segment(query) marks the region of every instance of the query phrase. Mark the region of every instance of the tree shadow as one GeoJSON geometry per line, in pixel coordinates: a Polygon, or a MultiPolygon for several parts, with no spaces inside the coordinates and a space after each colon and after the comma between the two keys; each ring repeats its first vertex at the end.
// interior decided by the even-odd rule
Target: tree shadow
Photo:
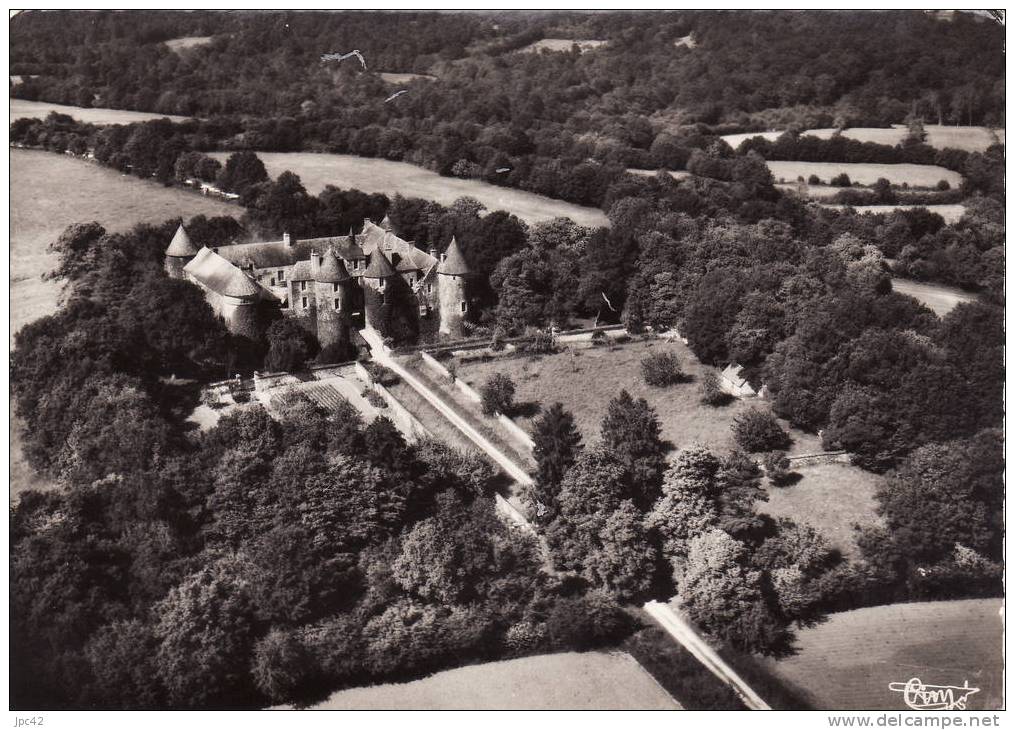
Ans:
{"type": "Polygon", "coordinates": [[[515,403],[511,410],[509,416],[514,417],[532,418],[540,412],[541,408],[541,404],[537,401],[524,401],[515,403]]]}
{"type": "Polygon", "coordinates": [[[789,472],[777,478],[773,478],[770,480],[774,486],[781,488],[791,487],[798,483],[803,479],[803,475],[797,472],[789,472]]]}

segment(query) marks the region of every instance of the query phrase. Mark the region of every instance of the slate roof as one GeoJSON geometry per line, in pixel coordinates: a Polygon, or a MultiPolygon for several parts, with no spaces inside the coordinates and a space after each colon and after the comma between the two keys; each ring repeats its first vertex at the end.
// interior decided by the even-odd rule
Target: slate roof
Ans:
{"type": "Polygon", "coordinates": [[[316,281],[327,283],[337,283],[349,280],[351,278],[345,266],[334,250],[329,248],[322,258],[316,277],[316,281]]]}
{"type": "Polygon", "coordinates": [[[363,275],[364,277],[380,279],[389,277],[398,274],[382,251],[376,250],[370,256],[370,261],[363,275]]]}
{"type": "Polygon", "coordinates": [[[437,273],[447,275],[466,276],[472,273],[457,243],[454,236],[445,253],[444,259],[438,267],[437,273]]]}
{"type": "Polygon", "coordinates": [[[210,249],[204,246],[184,268],[184,271],[208,289],[221,295],[244,298],[255,298],[267,291],[233,264],[210,249]]]}
{"type": "Polygon", "coordinates": [[[191,241],[185,229],[181,223],[174,235],[165,253],[167,256],[184,257],[188,257],[196,255],[198,251],[197,247],[191,241]]]}

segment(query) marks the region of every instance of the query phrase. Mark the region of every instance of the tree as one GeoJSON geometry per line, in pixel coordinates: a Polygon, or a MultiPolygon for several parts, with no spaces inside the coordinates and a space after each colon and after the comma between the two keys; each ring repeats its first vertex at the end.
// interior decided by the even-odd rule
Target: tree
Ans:
{"type": "Polygon", "coordinates": [[[641,513],[630,500],[624,500],[619,507],[608,516],[599,535],[600,545],[584,559],[583,575],[622,602],[640,602],[651,596],[659,558],[658,550],[649,540],[643,526],[641,513]]]}
{"type": "Polygon", "coordinates": [[[656,533],[661,541],[663,555],[672,562],[677,569],[686,556],[689,540],[718,525],[718,513],[715,503],[715,478],[720,462],[712,453],[703,447],[691,447],[678,453],[671,468],[666,473],[662,487],[662,495],[646,518],[646,525],[656,533]]]}
{"type": "Polygon", "coordinates": [[[265,358],[264,366],[268,372],[287,372],[301,369],[313,355],[317,348],[312,336],[296,322],[290,318],[281,318],[272,323],[268,328],[266,334],[266,339],[268,343],[268,352],[265,358]]]}
{"type": "Polygon", "coordinates": [[[284,171],[274,182],[268,181],[249,186],[242,194],[241,201],[246,210],[244,217],[245,225],[259,231],[265,236],[277,236],[287,232],[293,236],[313,236],[318,208],[318,200],[307,193],[299,177],[290,171],[284,171]]]}
{"type": "Polygon", "coordinates": [[[564,409],[560,402],[556,402],[535,420],[533,432],[533,453],[537,466],[534,484],[529,493],[529,501],[535,506],[535,521],[544,524],[552,520],[557,511],[557,497],[562,480],[583,449],[583,441],[572,414],[564,409]]]}
{"type": "Polygon", "coordinates": [[[80,276],[96,267],[103,238],[107,231],[97,222],[75,224],[67,227],[56,240],[49,245],[47,251],[58,255],[58,262],[52,271],[46,274],[46,278],[77,280],[80,276]]]}
{"type": "Polygon", "coordinates": [[[267,181],[269,177],[263,163],[254,152],[242,151],[231,154],[227,160],[217,179],[217,187],[225,191],[243,195],[252,186],[267,181]]]}
{"type": "Polygon", "coordinates": [[[632,495],[636,505],[643,510],[649,509],[658,497],[666,464],[664,455],[666,448],[660,436],[660,426],[657,415],[644,398],[634,400],[626,390],[622,390],[618,396],[610,401],[601,429],[603,447],[617,459],[629,472],[634,491],[632,495]]]}
{"type": "Polygon", "coordinates": [[[494,373],[481,388],[480,393],[482,400],[482,410],[485,415],[493,416],[499,414],[509,415],[513,413],[514,407],[515,384],[510,377],[502,373],[494,373]]]}
{"type": "Polygon", "coordinates": [[[156,658],[158,674],[167,688],[170,703],[175,707],[228,708],[251,706],[256,697],[249,687],[249,674],[256,636],[255,612],[244,576],[245,566],[242,557],[222,557],[189,576],[155,607],[155,634],[161,643],[156,658]]]}
{"type": "Polygon", "coordinates": [[[311,687],[320,670],[316,665],[315,658],[298,636],[291,631],[273,629],[255,645],[252,669],[253,679],[258,689],[275,702],[299,703],[312,695],[311,687]]]}
{"type": "Polygon", "coordinates": [[[735,417],[731,427],[734,437],[741,448],[749,452],[761,452],[788,448],[791,442],[788,434],[779,424],[774,415],[753,407],[735,417]]]}
{"type": "Polygon", "coordinates": [[[665,387],[682,382],[686,377],[681,368],[679,359],[674,352],[655,352],[642,359],[641,364],[642,377],[646,384],[656,387],[665,387]]]}

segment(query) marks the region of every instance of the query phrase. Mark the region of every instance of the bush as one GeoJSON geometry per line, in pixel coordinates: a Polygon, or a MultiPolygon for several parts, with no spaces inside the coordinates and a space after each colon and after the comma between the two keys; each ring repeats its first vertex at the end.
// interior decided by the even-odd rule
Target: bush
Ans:
{"type": "Polygon", "coordinates": [[[674,352],[657,352],[649,355],[641,360],[642,377],[646,384],[656,387],[665,387],[685,381],[686,377],[681,368],[679,360],[674,352]]]}
{"type": "Polygon", "coordinates": [[[744,450],[750,452],[760,452],[785,449],[789,447],[790,443],[789,435],[779,424],[774,415],[756,408],[752,408],[735,418],[731,427],[735,438],[739,446],[744,450]]]}
{"type": "Polygon", "coordinates": [[[838,187],[850,187],[852,183],[848,175],[844,172],[834,177],[830,181],[830,185],[838,187]]]}
{"type": "Polygon", "coordinates": [[[778,486],[786,484],[789,480],[791,476],[790,468],[790,462],[784,451],[772,451],[765,454],[762,461],[767,475],[771,482],[778,486]]]}
{"type": "Polygon", "coordinates": [[[944,179],[940,179],[936,185],[936,189],[939,191],[947,191],[951,189],[951,187],[948,181],[944,179]]]}
{"type": "Polygon", "coordinates": [[[239,404],[246,403],[250,401],[250,393],[245,390],[236,390],[232,392],[232,396],[235,403],[239,404]]]}
{"type": "Polygon", "coordinates": [[[223,407],[223,403],[219,394],[216,390],[210,389],[205,389],[201,391],[200,399],[203,404],[213,409],[217,409],[223,407]]]}
{"type": "Polygon", "coordinates": [[[388,387],[396,385],[401,382],[401,378],[394,372],[388,368],[375,362],[371,361],[363,364],[369,375],[372,382],[388,387]]]}
{"type": "Polygon", "coordinates": [[[499,413],[508,415],[513,411],[514,405],[515,385],[510,377],[502,373],[494,373],[481,388],[482,408],[483,413],[491,416],[499,413]]]}
{"type": "Polygon", "coordinates": [[[498,352],[504,350],[504,330],[498,327],[494,331],[491,339],[490,350],[494,352],[498,352]]]}
{"type": "Polygon", "coordinates": [[[813,185],[818,185],[822,184],[821,179],[815,174],[811,174],[808,179],[808,184],[813,185]]]}
{"type": "Polygon", "coordinates": [[[550,354],[555,353],[557,349],[552,337],[549,333],[540,331],[523,347],[524,351],[528,353],[537,354],[550,354]]]}
{"type": "Polygon", "coordinates": [[[381,409],[387,408],[387,403],[382,396],[370,387],[365,387],[361,394],[374,408],[381,409]]]}
{"type": "Polygon", "coordinates": [[[607,339],[605,331],[601,330],[597,330],[592,333],[590,341],[593,346],[599,346],[605,343],[607,339]]]}
{"type": "Polygon", "coordinates": [[[708,369],[702,377],[700,386],[701,394],[701,403],[715,407],[723,406],[730,403],[733,398],[730,394],[724,391],[721,387],[719,374],[714,370],[708,369]]]}

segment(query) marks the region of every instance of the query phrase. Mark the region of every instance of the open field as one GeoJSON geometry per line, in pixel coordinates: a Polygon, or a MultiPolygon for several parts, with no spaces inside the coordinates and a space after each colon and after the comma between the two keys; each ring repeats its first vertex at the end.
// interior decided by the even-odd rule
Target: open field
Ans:
{"type": "Polygon", "coordinates": [[[99,108],[88,108],[11,98],[9,102],[10,106],[10,123],[20,118],[35,118],[44,119],[51,111],[68,115],[81,122],[101,125],[110,124],[126,124],[147,121],[153,119],[168,118],[177,122],[187,121],[188,117],[151,113],[99,108]]]}
{"type": "MultiPolygon", "coordinates": [[[[354,188],[370,193],[398,194],[434,200],[443,204],[451,204],[460,197],[467,196],[477,199],[491,211],[500,209],[513,213],[529,224],[558,217],[567,217],[584,226],[609,226],[608,219],[600,210],[576,205],[514,189],[495,186],[481,181],[444,177],[430,170],[403,162],[336,154],[258,152],[270,175],[275,177],[287,170],[297,173],[310,193],[317,194],[328,184],[343,188],[354,188]]],[[[214,152],[211,156],[224,161],[230,153],[214,152]]]]}
{"type": "MultiPolygon", "coordinates": [[[[969,151],[982,151],[997,143],[1004,144],[1004,131],[982,127],[935,125],[924,125],[927,136],[926,143],[938,149],[953,148],[969,151]]],[[[905,125],[894,125],[890,128],[848,128],[842,132],[842,136],[860,141],[892,146],[900,144],[905,136],[907,129],[905,125]]],[[[778,131],[743,133],[722,136],[735,150],[744,140],[759,136],[772,140],[777,138],[784,132],[778,131]]],[[[835,132],[833,128],[810,129],[801,134],[829,139],[835,132]]]]}
{"type": "Polygon", "coordinates": [[[893,291],[912,296],[930,309],[936,314],[943,317],[960,303],[976,301],[979,297],[974,293],[965,291],[948,285],[914,281],[908,279],[892,278],[893,291]]]}
{"type": "Polygon", "coordinates": [[[832,209],[843,209],[850,207],[858,213],[883,214],[890,213],[895,210],[904,210],[916,208],[925,208],[932,213],[936,213],[942,217],[947,225],[958,222],[965,213],[966,209],[963,204],[926,205],[881,205],[849,206],[834,204],[822,204],[822,206],[832,209]]]}
{"type": "Polygon", "coordinates": [[[399,73],[379,72],[378,76],[387,83],[394,84],[406,84],[416,79],[421,79],[431,81],[435,81],[438,77],[427,74],[399,73]]]}
{"type": "Polygon", "coordinates": [[[11,236],[10,241],[11,335],[28,322],[55,311],[59,287],[58,283],[42,281],[41,276],[53,267],[54,259],[45,249],[70,224],[96,220],[111,231],[123,231],[140,222],[158,222],[175,217],[189,218],[195,215],[239,215],[241,210],[233,205],[176,188],[167,188],[152,182],[139,180],[73,157],[35,150],[10,149],[11,236]]]}
{"type": "Polygon", "coordinates": [[[577,39],[579,40],[545,38],[521,48],[519,52],[524,52],[533,53],[542,51],[563,52],[570,51],[573,45],[577,44],[582,53],[592,50],[594,50],[607,43],[607,41],[603,40],[577,39]]]}
{"type": "Polygon", "coordinates": [[[811,175],[816,175],[825,182],[845,171],[851,181],[863,185],[872,185],[880,178],[887,178],[891,183],[900,185],[906,182],[909,186],[933,188],[940,180],[946,180],[953,189],[962,183],[962,176],[958,173],[936,165],[814,162],[786,161],[767,161],[776,182],[794,182],[801,175],[805,180],[811,175]]]}
{"type": "Polygon", "coordinates": [[[974,599],[970,600],[899,604],[862,609],[831,615],[826,623],[798,631],[798,655],[781,660],[763,659],[778,674],[808,695],[816,709],[835,710],[907,710],[901,693],[889,690],[888,684],[918,678],[925,684],[961,687],[965,682],[981,691],[970,696],[967,707],[971,710],[991,710],[1003,707],[1003,625],[999,612],[1002,607],[1002,599],[974,599]]]}
{"type": "Polygon", "coordinates": [[[176,52],[208,44],[213,40],[213,36],[192,36],[178,38],[165,41],[165,45],[176,52]]]}
{"type": "Polygon", "coordinates": [[[617,652],[569,652],[493,662],[444,671],[414,682],[343,690],[335,693],[323,702],[310,708],[316,710],[677,710],[682,709],[629,654],[617,652]]]}
{"type": "Polygon", "coordinates": [[[848,464],[838,463],[820,463],[801,466],[795,470],[802,478],[795,484],[783,487],[772,486],[765,480],[769,501],[756,504],[757,511],[776,518],[785,517],[810,525],[823,534],[831,546],[849,558],[860,557],[852,527],[856,522],[866,527],[880,521],[875,512],[876,504],[874,496],[882,477],[848,464]]]}

